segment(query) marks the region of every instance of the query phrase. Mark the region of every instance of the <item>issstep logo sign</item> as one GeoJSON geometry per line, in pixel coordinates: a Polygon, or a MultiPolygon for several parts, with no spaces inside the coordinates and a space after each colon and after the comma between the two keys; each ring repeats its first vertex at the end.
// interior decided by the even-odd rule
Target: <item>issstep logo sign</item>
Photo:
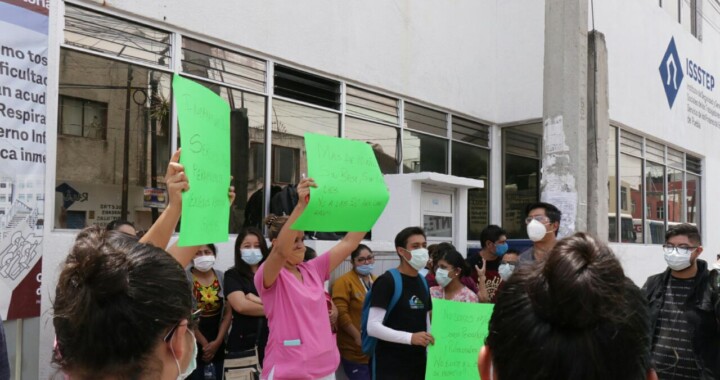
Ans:
{"type": "Polygon", "coordinates": [[[678,93],[684,77],[683,71],[674,38],[672,37],[661,63],[659,67],[660,74],[670,109],[672,108],[678,93]]]}

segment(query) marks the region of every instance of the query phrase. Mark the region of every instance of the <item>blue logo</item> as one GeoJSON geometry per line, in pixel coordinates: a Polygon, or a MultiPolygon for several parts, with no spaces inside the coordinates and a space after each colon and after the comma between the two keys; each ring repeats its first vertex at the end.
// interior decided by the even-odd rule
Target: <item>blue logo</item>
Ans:
{"type": "Polygon", "coordinates": [[[684,76],[683,71],[673,36],[661,62],[659,69],[669,106],[671,109],[673,105],[680,88],[684,76]]]}

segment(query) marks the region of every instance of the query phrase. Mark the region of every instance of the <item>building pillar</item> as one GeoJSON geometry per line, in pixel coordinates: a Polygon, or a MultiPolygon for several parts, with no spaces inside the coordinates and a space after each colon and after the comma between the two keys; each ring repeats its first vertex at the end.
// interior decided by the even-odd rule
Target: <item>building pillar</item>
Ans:
{"type": "Polygon", "coordinates": [[[567,236],[576,231],[585,231],[587,227],[587,151],[587,114],[588,2],[584,0],[546,0],[545,5],[544,85],[543,96],[543,146],[541,190],[541,200],[556,205],[563,213],[559,236],[567,236]]]}
{"type": "Polygon", "coordinates": [[[610,126],[609,117],[608,82],[607,49],[604,35],[597,31],[591,31],[588,36],[588,90],[587,157],[587,201],[590,206],[587,210],[587,231],[604,240],[608,238],[609,193],[608,174],[608,142],[610,126]]]}

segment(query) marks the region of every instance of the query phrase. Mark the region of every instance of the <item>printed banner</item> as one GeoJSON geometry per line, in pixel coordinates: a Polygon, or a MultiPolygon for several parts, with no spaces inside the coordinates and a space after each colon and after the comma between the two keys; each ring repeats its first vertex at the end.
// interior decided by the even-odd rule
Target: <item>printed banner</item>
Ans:
{"type": "Polygon", "coordinates": [[[16,319],[40,316],[40,292],[42,244],[42,233],[44,221],[44,182],[46,139],[46,103],[49,1],[37,0],[0,0],[0,96],[0,318],[5,319],[16,319]]]}

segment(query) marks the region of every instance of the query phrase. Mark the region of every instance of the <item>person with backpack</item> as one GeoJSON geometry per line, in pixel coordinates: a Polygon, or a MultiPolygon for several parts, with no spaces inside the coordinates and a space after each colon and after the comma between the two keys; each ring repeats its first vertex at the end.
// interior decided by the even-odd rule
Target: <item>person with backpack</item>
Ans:
{"type": "Polygon", "coordinates": [[[363,351],[372,357],[372,370],[374,379],[413,380],[425,378],[426,360],[426,349],[430,344],[434,344],[434,339],[429,332],[429,314],[432,308],[430,293],[424,277],[419,275],[419,271],[425,267],[429,258],[425,233],[420,227],[409,227],[402,230],[395,238],[396,252],[400,259],[400,265],[386,272],[377,279],[367,297],[366,305],[369,309],[363,321],[363,351]],[[373,349],[372,339],[377,339],[373,349]]]}
{"type": "Polygon", "coordinates": [[[270,215],[267,220],[269,237],[272,243],[271,252],[254,277],[255,286],[262,300],[269,326],[269,336],[261,380],[308,379],[333,380],[340,361],[339,352],[331,331],[324,285],[330,277],[330,273],[347,258],[365,236],[366,232],[350,232],[336,245],[327,252],[307,262],[303,262],[306,250],[303,242],[304,232],[290,229],[307,207],[310,187],[317,187],[314,181],[309,178],[301,181],[297,188],[298,202],[289,217],[270,215]]]}

